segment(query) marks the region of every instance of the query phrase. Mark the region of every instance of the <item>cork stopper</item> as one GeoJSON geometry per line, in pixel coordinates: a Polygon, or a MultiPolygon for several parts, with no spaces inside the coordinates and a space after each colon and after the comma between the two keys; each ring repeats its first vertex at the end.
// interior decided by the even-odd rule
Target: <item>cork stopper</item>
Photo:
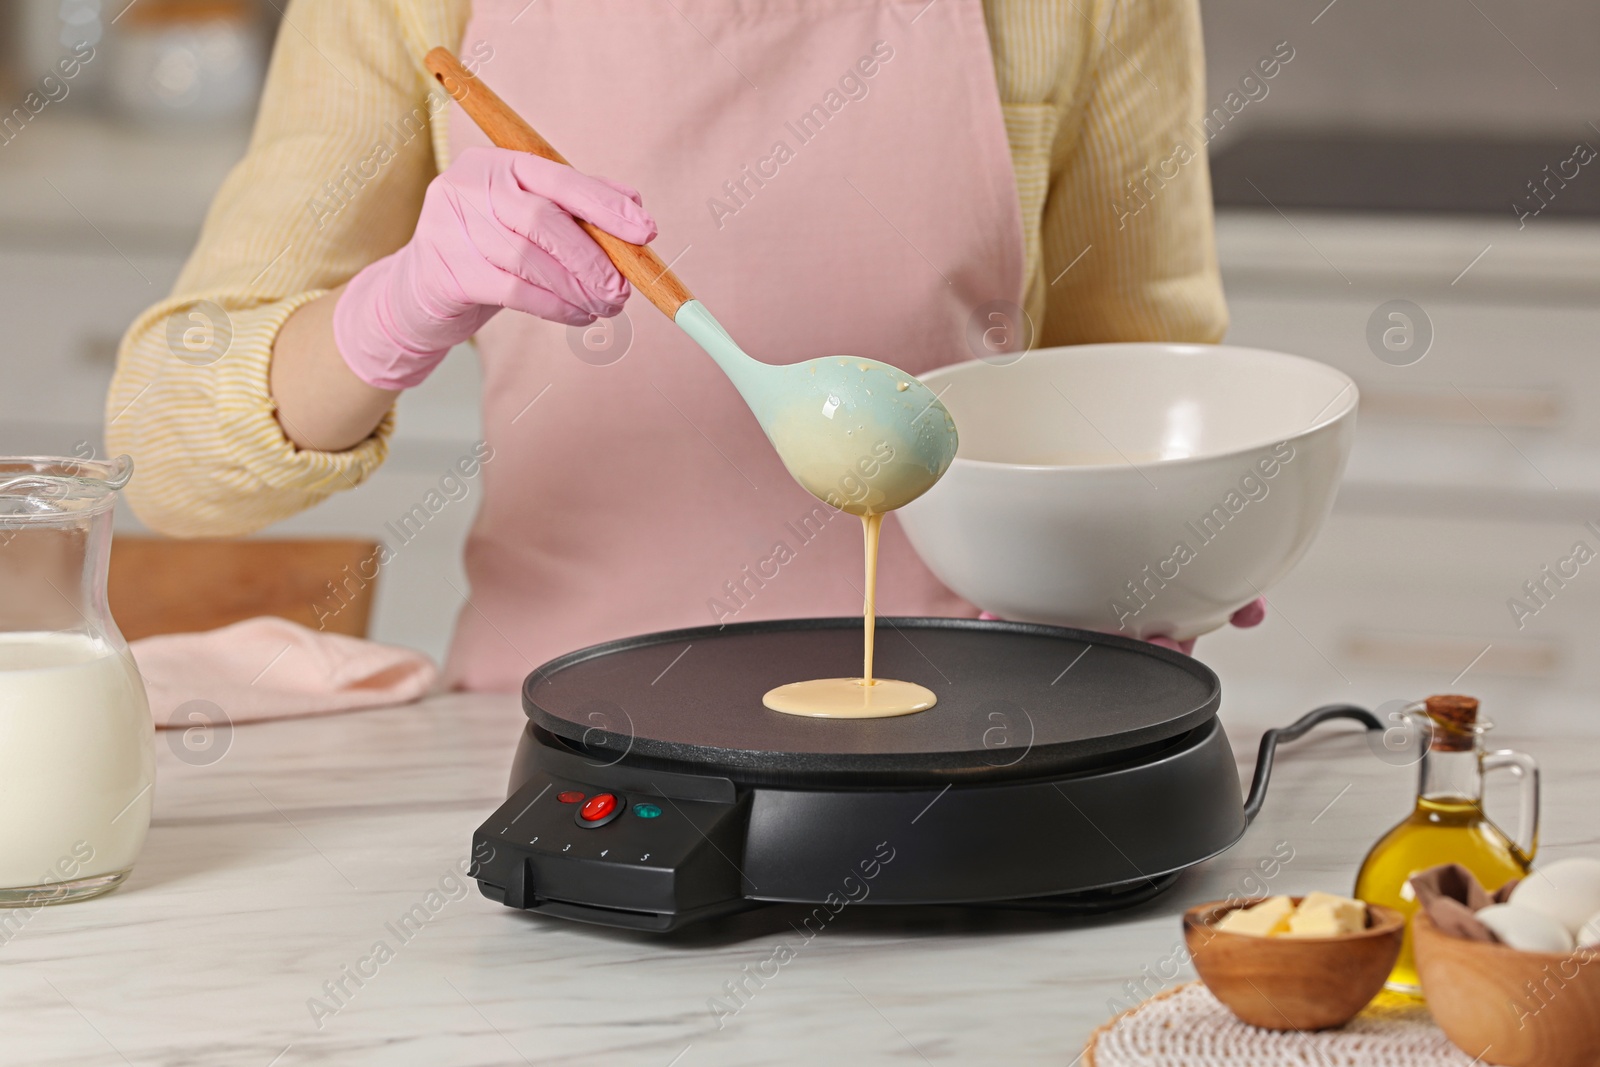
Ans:
{"type": "Polygon", "coordinates": [[[1471,751],[1475,746],[1479,704],[1478,698],[1461,695],[1444,694],[1429,696],[1424,703],[1425,710],[1435,727],[1431,747],[1437,751],[1471,751]]]}

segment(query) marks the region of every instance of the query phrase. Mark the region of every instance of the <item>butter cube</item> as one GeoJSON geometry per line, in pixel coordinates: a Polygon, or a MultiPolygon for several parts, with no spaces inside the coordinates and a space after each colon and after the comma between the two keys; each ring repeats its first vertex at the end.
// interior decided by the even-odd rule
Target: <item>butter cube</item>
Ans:
{"type": "Polygon", "coordinates": [[[1364,925],[1365,917],[1365,905],[1361,901],[1319,891],[1313,891],[1302,898],[1299,908],[1308,909],[1329,906],[1360,918],[1364,925]]]}
{"type": "Polygon", "coordinates": [[[1265,937],[1281,933],[1287,930],[1289,919],[1296,907],[1288,896],[1274,896],[1248,908],[1237,909],[1226,914],[1216,923],[1215,928],[1225,932],[1265,937]]]}
{"type": "Polygon", "coordinates": [[[1335,937],[1356,933],[1366,927],[1366,909],[1362,902],[1314,891],[1306,896],[1288,921],[1288,928],[1280,936],[1303,937],[1335,937]]]}

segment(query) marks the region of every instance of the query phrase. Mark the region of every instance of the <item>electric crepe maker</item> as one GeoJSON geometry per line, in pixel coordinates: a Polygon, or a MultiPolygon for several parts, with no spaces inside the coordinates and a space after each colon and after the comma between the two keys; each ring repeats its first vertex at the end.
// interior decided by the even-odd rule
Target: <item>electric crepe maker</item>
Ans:
{"type": "Polygon", "coordinates": [[[529,674],[521,692],[527,721],[515,753],[507,799],[474,833],[472,874],[484,895],[515,909],[611,927],[660,932],[762,904],[1001,905],[1093,914],[1143,902],[1171,887],[1180,872],[1226,850],[1241,837],[1262,802],[1275,746],[1330,718],[1348,718],[1379,729],[1372,713],[1347,705],[1327,706],[1264,736],[1249,797],[1243,795],[1228,739],[1218,718],[1220,687],[1215,673],[1191,657],[1125,637],[1039,624],[942,618],[879,618],[877,672],[926,686],[939,697],[931,710],[901,717],[849,720],[797,717],[767,710],[761,696],[781,683],[830,674],[846,676],[859,667],[862,621],[855,617],[745,623],[658,633],[605,643],[563,655],[529,674]]]}

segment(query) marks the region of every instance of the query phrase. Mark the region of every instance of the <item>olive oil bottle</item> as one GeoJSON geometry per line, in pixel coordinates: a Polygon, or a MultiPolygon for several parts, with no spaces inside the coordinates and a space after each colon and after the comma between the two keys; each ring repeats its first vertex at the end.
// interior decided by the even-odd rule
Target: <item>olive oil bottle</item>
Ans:
{"type": "MultiPolygon", "coordinates": [[[[1484,752],[1483,736],[1492,724],[1477,721],[1478,701],[1470,696],[1434,696],[1412,710],[1429,730],[1428,744],[1421,761],[1418,793],[1413,812],[1375,843],[1360,868],[1353,894],[1360,900],[1395,908],[1410,918],[1418,906],[1408,881],[1412,875],[1441,864],[1456,863],[1468,868],[1490,892],[1528,872],[1538,840],[1538,770],[1530,756],[1509,751],[1484,752]],[[1521,825],[1514,841],[1482,811],[1483,774],[1502,768],[1511,769],[1523,782],[1521,825]]],[[[1401,955],[1386,987],[1416,997],[1422,993],[1413,958],[1411,927],[1408,923],[1401,955]]]]}

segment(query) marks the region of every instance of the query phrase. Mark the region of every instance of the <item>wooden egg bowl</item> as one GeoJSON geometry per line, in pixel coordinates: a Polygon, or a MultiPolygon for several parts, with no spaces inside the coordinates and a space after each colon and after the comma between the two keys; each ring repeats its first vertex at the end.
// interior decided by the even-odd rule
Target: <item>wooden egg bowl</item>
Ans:
{"type": "Polygon", "coordinates": [[[1600,949],[1580,949],[1569,955],[1521,951],[1502,944],[1471,941],[1443,933],[1422,911],[1412,920],[1415,955],[1424,996],[1436,1022],[1458,1048],[1485,1063],[1525,1067],[1595,1067],[1600,1064],[1600,949]]]}

